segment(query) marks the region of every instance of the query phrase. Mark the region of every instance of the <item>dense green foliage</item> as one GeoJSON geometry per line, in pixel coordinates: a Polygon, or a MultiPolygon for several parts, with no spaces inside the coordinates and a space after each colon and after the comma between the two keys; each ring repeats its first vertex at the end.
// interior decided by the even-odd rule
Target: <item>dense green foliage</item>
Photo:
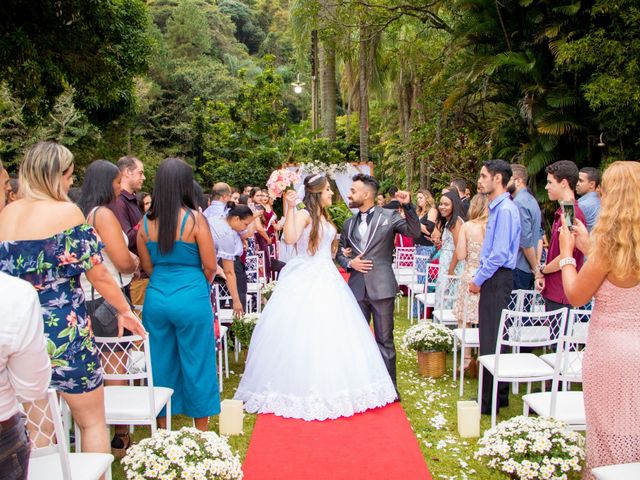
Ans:
{"type": "Polygon", "coordinates": [[[151,183],[155,164],[169,154],[190,160],[205,185],[220,179],[236,185],[264,183],[271,169],[285,163],[313,159],[329,162],[356,161],[365,151],[384,187],[394,183],[437,190],[459,175],[473,182],[482,161],[492,156],[526,164],[539,181],[546,165],[561,158],[573,159],[581,165],[598,165],[617,159],[639,158],[640,146],[640,9],[635,0],[515,0],[507,3],[490,0],[455,0],[447,3],[430,0],[188,0],[116,0],[109,2],[31,2],[9,1],[0,5],[0,155],[12,170],[23,148],[38,139],[53,138],[73,148],[80,169],[94,158],[114,159],[131,152],[145,160],[151,183]],[[319,32],[319,131],[311,132],[311,30],[319,32]],[[290,85],[299,73],[305,86],[301,95],[294,94],[290,85]],[[333,111],[328,104],[335,89],[337,104],[333,111]],[[335,82],[325,73],[335,67],[335,82]]]}

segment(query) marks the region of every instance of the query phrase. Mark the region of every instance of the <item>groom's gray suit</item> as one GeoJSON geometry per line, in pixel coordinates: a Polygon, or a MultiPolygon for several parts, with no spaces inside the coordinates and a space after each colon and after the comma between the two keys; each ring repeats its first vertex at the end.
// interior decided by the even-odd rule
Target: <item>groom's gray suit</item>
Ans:
{"type": "Polygon", "coordinates": [[[340,248],[337,254],[337,262],[350,273],[349,285],[367,321],[373,320],[375,338],[388,371],[397,391],[396,376],[396,354],[393,337],[394,321],[393,317],[395,296],[398,291],[398,287],[392,266],[395,235],[397,233],[414,238],[420,236],[420,221],[412,204],[403,205],[406,220],[402,218],[398,211],[374,207],[373,213],[367,223],[368,227],[362,239],[358,227],[362,219],[359,212],[344,223],[340,241],[340,248]],[[373,261],[372,269],[368,273],[364,274],[348,267],[349,262],[352,258],[362,254],[362,259],[373,261]],[[342,252],[343,248],[352,248],[352,256],[348,258],[342,252]]]}

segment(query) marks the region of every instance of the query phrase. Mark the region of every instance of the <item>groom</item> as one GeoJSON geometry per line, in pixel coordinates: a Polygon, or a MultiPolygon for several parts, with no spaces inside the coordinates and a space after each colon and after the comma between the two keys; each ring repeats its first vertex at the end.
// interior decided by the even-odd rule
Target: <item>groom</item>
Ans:
{"type": "Polygon", "coordinates": [[[379,188],[377,180],[369,175],[359,174],[354,177],[348,198],[350,208],[360,211],[344,223],[337,259],[338,263],[350,273],[349,285],[367,321],[373,320],[375,338],[388,371],[397,391],[396,372],[396,354],[393,337],[394,319],[394,302],[398,287],[392,267],[395,236],[396,232],[409,237],[418,237],[421,232],[419,219],[410,201],[409,192],[398,191],[395,196],[404,212],[404,220],[398,210],[383,209],[374,205],[379,188]]]}

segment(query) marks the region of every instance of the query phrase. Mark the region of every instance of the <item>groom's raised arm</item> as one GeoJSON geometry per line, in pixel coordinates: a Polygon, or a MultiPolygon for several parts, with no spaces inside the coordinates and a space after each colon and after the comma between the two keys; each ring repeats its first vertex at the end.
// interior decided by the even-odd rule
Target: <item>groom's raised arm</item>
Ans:
{"type": "Polygon", "coordinates": [[[396,232],[408,237],[415,238],[421,236],[421,231],[420,220],[413,205],[410,203],[405,203],[400,206],[404,209],[405,216],[404,220],[401,215],[396,211],[393,215],[393,227],[396,232]]]}
{"type": "Polygon", "coordinates": [[[339,265],[343,267],[346,270],[348,270],[348,263],[351,259],[346,257],[343,253],[343,249],[349,248],[348,239],[348,234],[351,217],[344,222],[342,232],[340,236],[339,248],[336,254],[336,259],[339,265]]]}

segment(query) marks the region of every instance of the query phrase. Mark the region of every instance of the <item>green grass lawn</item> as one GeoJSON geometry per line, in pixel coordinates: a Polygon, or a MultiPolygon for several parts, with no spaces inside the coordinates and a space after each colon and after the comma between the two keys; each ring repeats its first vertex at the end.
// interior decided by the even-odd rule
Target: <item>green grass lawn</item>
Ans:
{"type": "MultiPolygon", "coordinates": [[[[460,399],[458,395],[458,384],[454,385],[451,380],[452,354],[447,355],[447,374],[439,379],[424,378],[418,374],[416,353],[399,347],[403,333],[411,325],[406,318],[406,297],[400,311],[396,313],[396,326],[395,337],[398,348],[398,382],[402,400],[402,405],[408,416],[427,464],[434,479],[499,479],[508,477],[490,469],[472,458],[476,447],[476,439],[462,439],[458,436],[456,402],[460,399]]],[[[256,415],[246,415],[244,423],[245,435],[229,437],[229,443],[239,454],[243,460],[247,451],[256,415]]],[[[229,353],[231,377],[225,380],[222,398],[232,398],[239,381],[243,368],[243,362],[234,363],[233,352],[229,353]]],[[[498,421],[522,414],[522,402],[519,397],[511,395],[509,407],[501,409],[498,421]]],[[[465,380],[465,399],[475,398],[477,393],[477,380],[465,380]]],[[[172,428],[176,429],[191,424],[191,420],[181,416],[175,416],[172,421],[172,428]]],[[[119,462],[114,462],[113,478],[118,480],[126,478],[119,462]]],[[[135,429],[135,440],[149,436],[149,429],[140,427],[135,429]]],[[[490,417],[482,415],[481,432],[490,427],[490,417]]],[[[209,429],[218,432],[218,417],[212,419],[209,429]]]]}

